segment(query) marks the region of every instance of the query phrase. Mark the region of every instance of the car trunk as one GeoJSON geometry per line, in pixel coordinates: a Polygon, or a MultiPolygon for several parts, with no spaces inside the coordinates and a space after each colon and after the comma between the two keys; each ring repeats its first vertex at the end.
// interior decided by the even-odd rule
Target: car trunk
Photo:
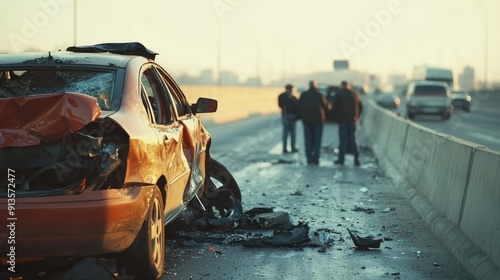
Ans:
{"type": "MultiPolygon", "coordinates": [[[[87,190],[120,187],[123,183],[126,156],[128,149],[128,135],[118,128],[107,134],[106,128],[110,118],[102,118],[100,109],[95,98],[84,94],[74,93],[53,93],[0,99],[0,134],[0,169],[14,169],[16,176],[16,197],[45,196],[67,194],[77,194],[87,190]]],[[[8,182],[0,182],[0,193],[4,198],[7,194],[8,182]]]]}

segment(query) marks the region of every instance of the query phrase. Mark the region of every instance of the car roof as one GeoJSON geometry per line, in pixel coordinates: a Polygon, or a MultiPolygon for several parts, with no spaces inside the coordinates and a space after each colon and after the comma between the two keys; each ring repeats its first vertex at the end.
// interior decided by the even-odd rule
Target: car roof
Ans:
{"type": "Polygon", "coordinates": [[[142,44],[135,42],[130,43],[109,43],[93,45],[68,47],[66,51],[44,52],[15,53],[11,54],[0,54],[0,65],[23,65],[28,66],[47,64],[64,64],[68,65],[72,64],[102,66],[125,67],[130,60],[135,58],[144,60],[144,62],[149,61],[153,61],[157,53],[145,48],[142,44]]]}
{"type": "MultiPolygon", "coordinates": [[[[59,51],[57,52],[48,52],[26,53],[4,54],[0,54],[0,65],[14,65],[18,66],[20,65],[27,66],[52,64],[63,64],[68,65],[70,64],[81,65],[108,66],[125,67],[128,62],[138,56],[112,54],[108,53],[77,53],[65,51],[59,51]]],[[[144,58],[142,59],[146,60],[148,59],[144,58]]]]}
{"type": "Polygon", "coordinates": [[[91,53],[76,53],[63,51],[61,52],[49,52],[4,54],[0,54],[0,65],[17,65],[29,66],[53,63],[56,64],[78,64],[102,66],[106,66],[125,67],[130,60],[134,58],[134,56],[128,56],[104,53],[95,54],[91,53]]]}

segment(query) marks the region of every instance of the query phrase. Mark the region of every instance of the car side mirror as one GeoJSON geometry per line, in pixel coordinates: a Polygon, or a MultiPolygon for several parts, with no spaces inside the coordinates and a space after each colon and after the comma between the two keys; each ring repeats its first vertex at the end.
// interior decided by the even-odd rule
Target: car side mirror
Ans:
{"type": "Polygon", "coordinates": [[[200,97],[197,101],[196,103],[191,105],[192,112],[195,114],[200,113],[205,113],[216,112],[217,110],[218,104],[217,100],[209,98],[200,97]]]}

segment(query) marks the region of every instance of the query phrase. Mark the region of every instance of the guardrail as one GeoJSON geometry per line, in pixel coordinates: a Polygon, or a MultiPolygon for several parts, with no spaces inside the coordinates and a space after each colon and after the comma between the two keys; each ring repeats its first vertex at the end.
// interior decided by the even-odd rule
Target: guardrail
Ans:
{"type": "Polygon", "coordinates": [[[471,142],[464,141],[449,135],[439,133],[412,122],[403,119],[390,112],[379,107],[371,100],[367,103],[363,119],[363,129],[369,138],[374,152],[387,168],[394,171],[393,176],[396,180],[397,186],[404,189],[413,206],[430,225],[436,235],[440,237],[461,263],[478,279],[500,279],[500,153],[471,142]]]}

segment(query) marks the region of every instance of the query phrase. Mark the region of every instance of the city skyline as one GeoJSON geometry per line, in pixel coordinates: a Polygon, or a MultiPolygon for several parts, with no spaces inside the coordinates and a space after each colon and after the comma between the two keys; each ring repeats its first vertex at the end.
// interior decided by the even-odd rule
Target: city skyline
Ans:
{"type": "MultiPolygon", "coordinates": [[[[403,74],[393,74],[388,76],[384,79],[370,73],[353,70],[334,70],[331,72],[322,72],[308,73],[286,78],[284,77],[264,83],[257,77],[251,77],[240,79],[237,73],[230,71],[223,71],[222,80],[217,79],[214,69],[203,69],[196,75],[191,75],[185,72],[178,73],[174,73],[179,84],[190,85],[212,85],[235,86],[250,86],[254,87],[263,86],[281,86],[291,83],[299,87],[305,87],[309,80],[315,80],[320,82],[321,84],[338,86],[342,80],[347,80],[359,87],[368,86],[375,87],[385,92],[390,92],[400,90],[412,78],[403,74]]],[[[475,78],[475,69],[469,66],[465,66],[462,70],[454,74],[454,87],[452,90],[469,90],[481,89],[483,85],[475,78]]],[[[500,83],[493,83],[492,86],[496,87],[500,87],[500,83]]]]}

